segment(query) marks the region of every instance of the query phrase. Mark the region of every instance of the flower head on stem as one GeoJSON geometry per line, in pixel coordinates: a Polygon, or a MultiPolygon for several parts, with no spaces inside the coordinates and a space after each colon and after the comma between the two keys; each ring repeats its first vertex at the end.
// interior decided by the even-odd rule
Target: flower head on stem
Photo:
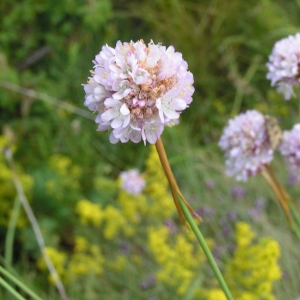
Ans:
{"type": "Polygon", "coordinates": [[[271,146],[271,139],[266,124],[265,117],[257,111],[253,110],[250,110],[245,113],[240,114],[233,119],[229,120],[228,126],[224,128],[223,134],[220,139],[219,146],[225,151],[226,163],[226,174],[229,176],[235,176],[238,181],[247,181],[249,176],[254,176],[260,173],[264,170],[264,164],[271,162],[273,158],[273,150],[271,146]]]}
{"type": "Polygon", "coordinates": [[[283,141],[280,146],[279,150],[284,157],[287,163],[290,175],[293,175],[296,179],[296,181],[300,181],[300,124],[295,124],[291,131],[283,131],[283,141]]]}
{"type": "Polygon", "coordinates": [[[192,96],[194,92],[193,81],[193,75],[187,71],[187,63],[182,59],[182,55],[171,46],[167,48],[159,44],[155,45],[152,41],[147,45],[141,40],[137,42],[123,43],[118,41],[115,49],[105,45],[96,57],[94,63],[94,70],[84,88],[86,94],[84,103],[89,109],[98,113],[96,120],[100,131],[111,129],[110,142],[116,144],[119,140],[123,143],[130,141],[137,143],[143,140],[155,145],[163,168],[169,183],[171,191],[181,222],[190,225],[207,257],[228,300],[233,299],[207,245],[190,213],[201,219],[185,199],[180,190],[171,169],[160,137],[166,125],[171,126],[177,124],[181,113],[192,101],[192,96]]]}
{"type": "Polygon", "coordinates": [[[277,86],[277,93],[283,93],[285,100],[289,100],[292,96],[296,96],[292,87],[300,84],[300,33],[295,34],[294,36],[291,35],[281,40],[276,42],[269,58],[269,62],[267,64],[268,69],[267,78],[271,80],[271,86],[277,86]]]}
{"type": "Polygon", "coordinates": [[[99,124],[97,129],[101,131],[111,129],[110,142],[116,144],[119,140],[123,143],[130,141],[137,143],[142,140],[154,145],[162,133],[166,125],[170,126],[177,124],[181,112],[191,104],[194,91],[193,82],[193,75],[187,69],[187,63],[183,59],[181,53],[175,51],[173,45],[167,48],[159,44],[154,44],[152,40],[147,46],[142,39],[137,42],[123,43],[118,41],[115,48],[103,46],[99,54],[95,57],[93,70],[87,84],[83,85],[86,94],[84,105],[98,114],[95,121],[99,124]]]}

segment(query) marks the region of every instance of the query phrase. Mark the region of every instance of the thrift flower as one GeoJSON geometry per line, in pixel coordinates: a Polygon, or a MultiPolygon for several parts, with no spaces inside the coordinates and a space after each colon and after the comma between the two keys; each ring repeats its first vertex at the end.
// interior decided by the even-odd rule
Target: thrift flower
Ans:
{"type": "Polygon", "coordinates": [[[247,181],[249,176],[254,176],[263,171],[264,169],[264,164],[270,163],[273,158],[273,151],[271,147],[268,131],[265,125],[265,119],[262,114],[254,110],[250,110],[245,113],[243,113],[230,120],[228,126],[224,128],[223,134],[220,139],[219,146],[225,151],[226,163],[226,174],[229,176],[235,176],[238,181],[247,181]]]}
{"type": "Polygon", "coordinates": [[[146,186],[146,182],[145,181],[142,177],[137,169],[130,169],[132,170],[121,172],[120,174],[121,182],[121,186],[128,194],[137,195],[141,193],[145,187],[146,186]]]}
{"type": "Polygon", "coordinates": [[[187,63],[183,59],[181,53],[175,51],[173,45],[167,48],[159,44],[154,44],[152,40],[147,46],[142,39],[137,42],[123,43],[118,41],[115,48],[104,46],[93,62],[94,68],[84,89],[86,94],[84,105],[98,114],[95,121],[99,124],[97,129],[101,131],[111,129],[110,142],[116,144],[119,140],[123,143],[130,141],[137,143],[142,140],[154,144],[164,130],[164,126],[177,124],[180,114],[191,103],[194,90],[193,83],[193,75],[187,71],[187,63]]]}
{"type": "Polygon", "coordinates": [[[300,84],[300,33],[295,34],[297,35],[291,36],[291,35],[275,43],[272,53],[269,57],[269,61],[267,65],[269,71],[266,78],[271,80],[271,86],[277,86],[277,93],[283,93],[285,100],[289,100],[291,96],[295,96],[293,86],[300,84]]]}
{"type": "Polygon", "coordinates": [[[280,146],[279,150],[281,153],[286,159],[288,163],[288,168],[291,176],[295,177],[295,181],[299,181],[300,179],[300,124],[295,124],[291,131],[284,131],[283,134],[283,141],[280,146]]]}

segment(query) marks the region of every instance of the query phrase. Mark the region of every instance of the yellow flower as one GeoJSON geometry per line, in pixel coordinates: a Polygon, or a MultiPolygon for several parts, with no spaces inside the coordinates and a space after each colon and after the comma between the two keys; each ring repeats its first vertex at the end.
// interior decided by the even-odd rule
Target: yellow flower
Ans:
{"type": "Polygon", "coordinates": [[[83,199],[78,202],[76,206],[76,211],[79,216],[80,220],[80,222],[84,225],[92,224],[95,227],[99,227],[104,217],[104,213],[99,204],[96,204],[89,201],[85,199],[83,199]]]}
{"type": "MultiPolygon", "coordinates": [[[[60,278],[62,278],[64,274],[65,266],[67,258],[67,255],[64,253],[59,251],[52,247],[45,247],[46,252],[50,258],[57,273],[60,278]]],[[[37,266],[40,270],[49,272],[48,271],[47,266],[45,262],[44,257],[42,257],[37,260],[37,266]]],[[[53,278],[50,273],[48,276],[49,283],[50,281],[53,285],[55,283],[53,278]]]]}
{"type": "Polygon", "coordinates": [[[272,290],[272,285],[274,281],[280,279],[281,273],[278,263],[278,261],[280,254],[280,249],[278,243],[271,238],[262,238],[255,242],[254,241],[255,235],[248,224],[243,222],[236,223],[236,238],[237,246],[232,259],[226,266],[226,270],[224,276],[232,293],[235,298],[245,300],[266,300],[273,299],[272,290]]]}
{"type": "Polygon", "coordinates": [[[70,282],[83,275],[98,275],[102,274],[103,270],[104,256],[103,258],[102,252],[99,246],[94,245],[90,245],[86,239],[86,238],[79,236],[78,235],[75,239],[74,253],[71,256],[69,262],[65,271],[65,277],[67,282],[70,282]]]}
{"type": "Polygon", "coordinates": [[[204,260],[204,255],[202,251],[199,247],[194,247],[194,245],[190,239],[186,234],[179,234],[174,238],[172,237],[168,228],[163,226],[159,227],[153,227],[148,229],[148,238],[149,246],[156,260],[159,264],[160,268],[156,275],[158,280],[165,284],[167,284],[175,289],[178,295],[183,295],[191,284],[193,280],[197,275],[197,270],[199,266],[204,260]]]}
{"type": "Polygon", "coordinates": [[[111,205],[108,205],[104,210],[104,215],[105,223],[103,233],[105,238],[108,239],[112,239],[117,235],[122,232],[130,236],[134,233],[133,227],[131,226],[130,225],[120,210],[111,205]]]}
{"type": "Polygon", "coordinates": [[[227,298],[224,293],[221,289],[213,289],[209,291],[207,296],[207,300],[227,300],[227,298]]]}

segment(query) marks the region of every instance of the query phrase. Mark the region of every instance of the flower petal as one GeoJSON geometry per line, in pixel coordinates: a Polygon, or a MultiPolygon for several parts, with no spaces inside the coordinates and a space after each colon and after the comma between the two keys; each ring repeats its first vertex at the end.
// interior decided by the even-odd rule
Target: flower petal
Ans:
{"type": "Polygon", "coordinates": [[[125,103],[121,106],[120,111],[120,113],[124,116],[128,115],[129,113],[130,115],[130,112],[126,104],[125,103]]]}

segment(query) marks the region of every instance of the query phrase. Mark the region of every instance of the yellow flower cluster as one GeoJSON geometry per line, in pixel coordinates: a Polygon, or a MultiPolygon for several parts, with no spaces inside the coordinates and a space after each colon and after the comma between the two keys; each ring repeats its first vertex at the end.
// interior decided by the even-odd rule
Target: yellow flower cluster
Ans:
{"type": "Polygon", "coordinates": [[[248,224],[244,222],[238,222],[235,229],[236,231],[235,237],[237,246],[238,249],[248,247],[252,242],[255,237],[255,233],[253,232],[248,224]]]}
{"type": "Polygon", "coordinates": [[[152,199],[151,204],[148,208],[147,214],[151,216],[156,216],[162,219],[168,218],[172,216],[176,210],[171,196],[169,190],[169,186],[159,159],[155,146],[152,145],[150,148],[150,153],[146,161],[146,173],[147,177],[146,180],[147,184],[145,189],[145,193],[152,199]]]}
{"type": "Polygon", "coordinates": [[[176,290],[178,295],[182,295],[186,292],[192,281],[196,276],[196,271],[199,267],[199,266],[205,259],[203,252],[199,247],[194,248],[194,246],[186,234],[177,234],[172,241],[172,237],[168,228],[164,227],[159,227],[157,228],[153,227],[149,229],[148,238],[149,246],[156,260],[160,265],[160,269],[156,275],[158,280],[165,284],[167,284],[176,290]]]}
{"type": "Polygon", "coordinates": [[[219,289],[212,289],[207,292],[207,300],[227,300],[227,298],[224,293],[223,290],[219,289]]]}
{"type": "MultiPolygon", "coordinates": [[[[104,260],[101,250],[98,246],[89,244],[87,240],[84,237],[78,236],[74,238],[75,240],[74,250],[69,259],[67,259],[67,255],[63,252],[59,251],[54,248],[50,247],[46,247],[46,252],[50,257],[53,264],[58,274],[63,281],[69,283],[73,281],[79,277],[85,275],[98,275],[102,274],[103,270],[103,266],[104,260]]],[[[42,257],[37,261],[37,265],[40,270],[46,271],[47,269],[46,265],[42,257]]],[[[54,284],[54,281],[51,275],[49,275],[49,281],[54,284]]]]}
{"type": "Polygon", "coordinates": [[[120,189],[118,196],[117,201],[119,204],[123,214],[131,223],[136,224],[140,223],[142,216],[148,215],[147,214],[149,207],[146,197],[142,194],[136,195],[131,195],[127,193],[124,190],[120,189]]]}
{"type": "MultiPolygon", "coordinates": [[[[0,225],[7,226],[13,209],[13,203],[16,198],[17,194],[16,189],[14,185],[13,178],[10,168],[7,165],[6,160],[1,150],[7,145],[8,145],[8,141],[5,136],[0,136],[0,171],[1,169],[0,176],[0,212],[1,210],[0,219],[0,225]]],[[[30,175],[24,174],[18,167],[17,174],[18,172],[18,177],[24,190],[26,196],[30,199],[33,183],[33,179],[30,175]]],[[[19,217],[17,221],[17,225],[19,228],[25,225],[27,219],[23,212],[19,217]]]]}
{"type": "Polygon", "coordinates": [[[281,278],[281,272],[277,262],[280,256],[280,249],[278,243],[271,238],[261,238],[258,242],[254,243],[254,239],[255,235],[248,224],[243,222],[236,223],[236,239],[237,247],[233,257],[226,267],[225,277],[229,287],[232,292],[234,297],[239,300],[271,300],[275,299],[272,293],[272,286],[273,282],[281,278]]]}
{"type": "Polygon", "coordinates": [[[104,213],[100,205],[91,202],[88,200],[84,199],[77,202],[76,207],[76,213],[79,215],[80,221],[83,225],[89,225],[89,224],[95,227],[99,227],[104,217],[104,213]]]}
{"type": "Polygon", "coordinates": [[[103,232],[105,238],[108,239],[112,239],[116,236],[122,232],[127,236],[131,236],[135,233],[134,228],[130,223],[124,216],[120,210],[116,208],[112,205],[108,205],[105,209],[104,211],[105,219],[105,224],[103,232]]]}
{"type": "MultiPolygon", "coordinates": [[[[66,254],[60,251],[59,251],[52,247],[46,247],[45,250],[46,252],[50,258],[55,268],[57,273],[61,279],[62,279],[65,272],[65,266],[67,258],[66,254]]],[[[43,257],[40,257],[37,261],[37,267],[41,270],[45,271],[47,270],[47,266],[43,257]]],[[[50,282],[54,284],[54,278],[49,273],[48,279],[50,282]]]]}
{"type": "Polygon", "coordinates": [[[70,282],[83,275],[98,275],[102,274],[103,270],[104,257],[103,256],[101,250],[98,246],[94,245],[90,245],[84,237],[78,236],[75,239],[75,243],[74,252],[71,256],[66,272],[66,281],[70,282]]]}
{"type": "Polygon", "coordinates": [[[79,216],[81,224],[86,225],[91,225],[94,227],[98,228],[103,225],[103,234],[106,239],[112,239],[116,236],[122,232],[127,236],[132,236],[134,233],[134,228],[129,220],[126,219],[121,210],[111,205],[106,206],[104,209],[98,204],[93,203],[87,200],[83,199],[78,202],[76,206],[76,211],[79,216]]]}

